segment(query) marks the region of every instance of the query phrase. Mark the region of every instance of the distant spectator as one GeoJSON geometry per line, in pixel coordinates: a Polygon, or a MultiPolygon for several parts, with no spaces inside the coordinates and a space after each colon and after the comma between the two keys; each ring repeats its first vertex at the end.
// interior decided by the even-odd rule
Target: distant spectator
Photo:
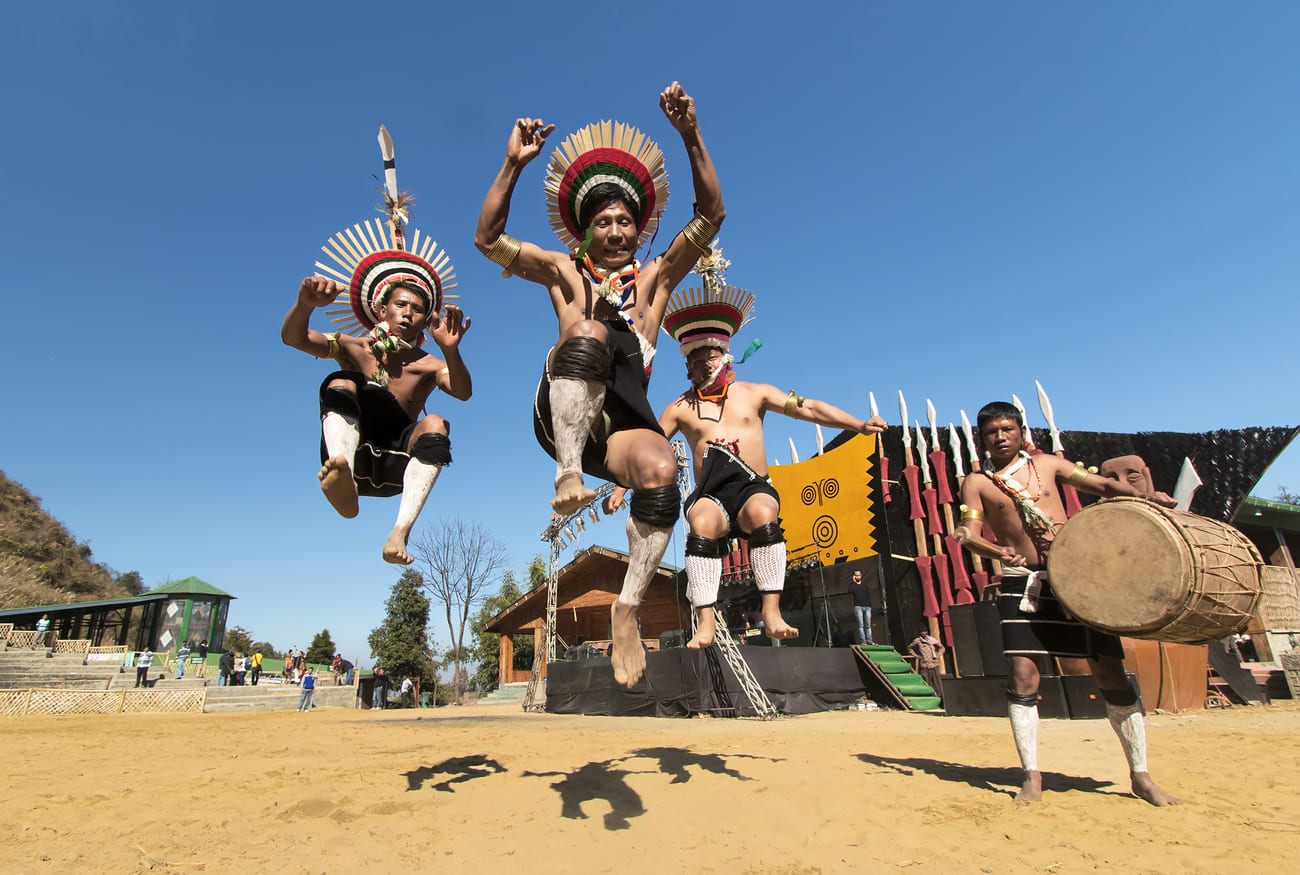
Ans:
{"type": "Polygon", "coordinates": [[[206,673],[206,661],[208,654],[208,644],[206,640],[200,640],[198,647],[198,652],[200,661],[197,673],[197,677],[205,677],[206,673]]]}
{"type": "Polygon", "coordinates": [[[302,691],[299,705],[297,710],[303,712],[310,709],[316,681],[313,669],[307,668],[302,679],[302,691]]]}
{"type": "Polygon", "coordinates": [[[231,677],[234,667],[234,657],[232,651],[224,650],[219,660],[219,667],[218,686],[229,686],[231,683],[231,677]]]}
{"type": "Polygon", "coordinates": [[[341,665],[342,660],[340,655],[336,653],[333,657],[331,668],[333,683],[336,686],[340,685],[342,672],[341,665]]]}
{"type": "Polygon", "coordinates": [[[372,709],[377,709],[381,710],[385,708],[386,704],[389,680],[387,675],[381,667],[376,667],[374,672],[372,698],[372,709]]]}
{"type": "Polygon", "coordinates": [[[342,658],[340,667],[344,675],[344,684],[348,686],[352,686],[354,675],[354,663],[342,658]]]}
{"type": "Polygon", "coordinates": [[[177,652],[177,679],[183,679],[185,671],[185,664],[191,653],[191,649],[187,643],[182,643],[177,652]]]}
{"type": "Polygon", "coordinates": [[[137,670],[135,687],[148,686],[148,671],[153,659],[153,654],[151,650],[147,648],[141,652],[137,662],[137,670]]]}
{"type": "Polygon", "coordinates": [[[259,651],[255,651],[250,658],[250,678],[252,686],[257,686],[262,672],[263,654],[259,651]]]}
{"type": "Polygon", "coordinates": [[[44,646],[45,640],[49,630],[50,622],[47,614],[43,614],[39,620],[35,624],[35,632],[32,645],[33,649],[44,646]]]}
{"type": "Polygon", "coordinates": [[[409,708],[414,707],[414,685],[411,677],[405,676],[400,687],[401,702],[403,708],[409,708]]]}
{"type": "Polygon", "coordinates": [[[247,668],[247,660],[241,651],[235,655],[233,667],[234,681],[234,685],[239,686],[244,685],[247,668]]]}
{"type": "Polygon", "coordinates": [[[299,649],[295,657],[295,669],[297,676],[300,680],[305,676],[307,665],[305,656],[305,652],[299,649]]]}
{"type": "Polygon", "coordinates": [[[928,629],[923,629],[918,637],[912,640],[908,646],[909,654],[917,658],[919,672],[925,681],[937,694],[941,694],[940,674],[944,649],[940,641],[929,633],[928,629]]]}

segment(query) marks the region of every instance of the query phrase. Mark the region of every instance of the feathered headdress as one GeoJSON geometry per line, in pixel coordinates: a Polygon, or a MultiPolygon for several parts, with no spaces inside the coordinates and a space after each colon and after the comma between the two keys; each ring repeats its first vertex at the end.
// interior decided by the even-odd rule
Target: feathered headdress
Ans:
{"type": "Polygon", "coordinates": [[[657,228],[660,216],[668,201],[668,183],[661,149],[636,128],[619,122],[604,121],[586,127],[570,135],[552,154],[545,181],[548,216],[552,227],[566,249],[573,251],[582,247],[586,230],[578,226],[584,199],[595,186],[604,183],[614,183],[638,209],[638,249],[644,247],[657,228]]]}
{"type": "Polygon", "coordinates": [[[447,254],[439,249],[437,243],[426,235],[422,241],[419,229],[412,229],[409,249],[405,229],[414,197],[397,189],[393,143],[386,129],[380,126],[379,137],[385,168],[384,205],[380,210],[388,220],[371,219],[342,230],[328,240],[321,248],[341,270],[318,261],[315,265],[319,276],[335,279],[349,287],[348,304],[326,311],[344,332],[360,336],[376,327],[383,301],[395,285],[423,295],[430,316],[441,310],[444,302],[458,297],[445,292],[456,287],[454,269],[447,254]]]}
{"type": "Polygon", "coordinates": [[[755,301],[753,294],[741,288],[725,284],[725,273],[730,264],[716,244],[697,261],[693,271],[703,278],[703,288],[694,287],[677,290],[670,298],[663,321],[663,329],[680,344],[684,356],[701,347],[712,346],[729,353],[731,337],[752,320],[755,301]]]}

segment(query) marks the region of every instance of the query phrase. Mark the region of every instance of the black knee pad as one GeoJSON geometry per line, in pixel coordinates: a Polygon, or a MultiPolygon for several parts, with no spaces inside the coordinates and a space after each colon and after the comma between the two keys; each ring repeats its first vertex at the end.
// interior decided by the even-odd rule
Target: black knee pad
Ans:
{"type": "Polygon", "coordinates": [[[332,412],[357,419],[361,418],[361,409],[356,392],[342,389],[327,387],[320,392],[320,409],[322,417],[326,414],[332,412]]]}
{"type": "Polygon", "coordinates": [[[1138,695],[1131,682],[1123,688],[1116,690],[1111,690],[1101,689],[1100,691],[1103,698],[1108,704],[1118,707],[1127,707],[1136,704],[1138,700],[1138,695]]]}
{"type": "Polygon", "coordinates": [[[717,558],[723,555],[722,544],[719,540],[707,538],[691,534],[686,537],[685,555],[707,558],[717,558]]]}
{"type": "Polygon", "coordinates": [[[775,545],[785,541],[785,535],[779,520],[759,526],[749,533],[747,537],[751,548],[775,545]]]}
{"type": "Polygon", "coordinates": [[[1017,693],[1009,687],[1006,691],[1006,697],[1009,703],[1032,707],[1036,707],[1039,699],[1039,693],[1036,689],[1033,693],[1025,694],[1017,693]]]}
{"type": "Polygon", "coordinates": [[[603,382],[609,370],[611,358],[609,349],[605,342],[586,335],[572,338],[559,346],[552,360],[551,375],[556,378],[573,378],[585,381],[603,382]]]}
{"type": "Polygon", "coordinates": [[[679,516],[681,499],[679,490],[674,484],[657,487],[634,490],[630,503],[630,514],[639,520],[653,526],[664,528],[674,526],[679,516]]]}
{"type": "Polygon", "coordinates": [[[443,466],[451,464],[450,443],[448,436],[438,433],[426,433],[417,438],[412,447],[410,453],[411,457],[426,464],[443,466]]]}

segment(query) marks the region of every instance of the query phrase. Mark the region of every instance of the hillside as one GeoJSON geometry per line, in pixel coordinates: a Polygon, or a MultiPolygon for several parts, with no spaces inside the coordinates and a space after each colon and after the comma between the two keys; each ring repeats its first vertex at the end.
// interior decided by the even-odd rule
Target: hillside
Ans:
{"type": "Polygon", "coordinates": [[[130,593],[127,588],[115,582],[109,569],[93,562],[89,543],[79,543],[61,523],[43,510],[39,501],[22,486],[0,472],[0,609],[128,597],[130,593]]]}

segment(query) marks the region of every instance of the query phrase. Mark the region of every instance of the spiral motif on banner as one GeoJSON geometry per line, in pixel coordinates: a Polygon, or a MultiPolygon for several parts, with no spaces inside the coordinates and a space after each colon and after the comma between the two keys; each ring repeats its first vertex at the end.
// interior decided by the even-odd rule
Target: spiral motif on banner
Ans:
{"type": "Polygon", "coordinates": [[[812,533],[815,542],[819,548],[826,549],[835,543],[838,538],[838,527],[834,518],[828,515],[822,515],[813,522],[812,533]]]}
{"type": "Polygon", "coordinates": [[[828,478],[820,481],[815,481],[804,486],[801,491],[801,502],[806,505],[811,505],[815,502],[820,504],[825,501],[834,499],[840,491],[840,484],[836,478],[828,478]]]}

